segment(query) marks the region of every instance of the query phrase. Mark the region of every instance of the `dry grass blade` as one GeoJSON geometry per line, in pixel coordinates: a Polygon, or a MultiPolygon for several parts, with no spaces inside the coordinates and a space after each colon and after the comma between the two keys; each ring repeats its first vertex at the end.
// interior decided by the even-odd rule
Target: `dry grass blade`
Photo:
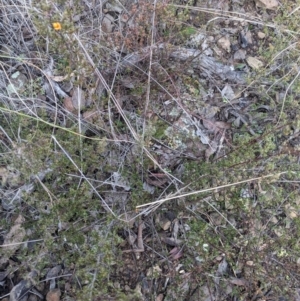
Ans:
{"type": "Polygon", "coordinates": [[[219,17],[210,20],[209,22],[215,21],[216,19],[221,18],[225,18],[229,19],[233,21],[244,22],[250,23],[251,24],[265,26],[274,29],[280,30],[283,32],[291,34],[298,34],[297,32],[282,28],[278,25],[270,23],[264,22],[259,18],[251,15],[238,12],[230,11],[226,11],[215,9],[211,9],[203,7],[196,7],[192,6],[178,5],[174,4],[173,6],[175,7],[187,9],[202,12],[219,16],[219,17]]]}
{"type": "Polygon", "coordinates": [[[159,200],[136,206],[137,210],[138,209],[149,206],[155,206],[160,205],[170,200],[176,199],[198,194],[208,192],[215,191],[221,189],[230,187],[254,181],[260,181],[264,179],[273,177],[278,178],[280,175],[288,173],[286,172],[281,172],[281,173],[265,175],[265,176],[258,177],[245,180],[236,182],[234,183],[223,185],[215,187],[191,192],[180,195],[169,197],[159,200]]]}

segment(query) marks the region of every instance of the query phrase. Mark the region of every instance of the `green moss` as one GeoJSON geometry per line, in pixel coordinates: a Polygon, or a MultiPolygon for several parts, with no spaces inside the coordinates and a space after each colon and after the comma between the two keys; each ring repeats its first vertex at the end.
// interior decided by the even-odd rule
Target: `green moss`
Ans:
{"type": "Polygon", "coordinates": [[[181,38],[187,39],[194,34],[198,32],[197,31],[194,27],[188,26],[186,27],[179,32],[179,34],[183,37],[181,38]]]}
{"type": "Polygon", "coordinates": [[[165,122],[161,120],[157,120],[159,121],[155,122],[155,132],[153,136],[154,138],[158,139],[162,139],[166,138],[165,131],[168,127],[168,124],[165,122]]]}

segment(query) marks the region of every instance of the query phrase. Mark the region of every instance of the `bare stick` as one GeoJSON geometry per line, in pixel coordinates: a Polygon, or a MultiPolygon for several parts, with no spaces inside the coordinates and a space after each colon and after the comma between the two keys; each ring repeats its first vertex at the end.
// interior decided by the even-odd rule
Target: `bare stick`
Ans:
{"type": "Polygon", "coordinates": [[[288,173],[286,172],[280,172],[282,173],[275,174],[271,174],[259,177],[249,179],[233,183],[205,189],[191,192],[184,194],[176,196],[174,196],[163,199],[148,203],[136,206],[136,209],[142,208],[143,207],[161,204],[169,200],[186,197],[187,196],[194,195],[206,192],[213,191],[217,190],[218,189],[230,187],[241,184],[253,181],[260,180],[267,178],[273,177],[277,177],[283,174],[288,173]]]}

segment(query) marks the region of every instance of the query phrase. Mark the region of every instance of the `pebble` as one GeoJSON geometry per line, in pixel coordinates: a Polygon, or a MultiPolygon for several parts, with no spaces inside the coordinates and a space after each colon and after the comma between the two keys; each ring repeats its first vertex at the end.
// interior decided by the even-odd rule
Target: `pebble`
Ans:
{"type": "Polygon", "coordinates": [[[266,35],[262,32],[258,32],[257,35],[259,39],[264,39],[266,35]]]}

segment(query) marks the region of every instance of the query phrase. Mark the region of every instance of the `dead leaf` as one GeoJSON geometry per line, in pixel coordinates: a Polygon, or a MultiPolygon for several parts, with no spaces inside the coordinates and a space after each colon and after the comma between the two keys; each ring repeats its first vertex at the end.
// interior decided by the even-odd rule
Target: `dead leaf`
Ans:
{"type": "Polygon", "coordinates": [[[256,1],[256,6],[259,7],[265,8],[267,9],[274,10],[279,6],[279,2],[276,0],[256,0],[255,3],[256,1]]]}
{"type": "Polygon", "coordinates": [[[50,280],[50,289],[54,289],[56,284],[55,277],[57,277],[60,272],[62,268],[62,266],[60,265],[58,265],[49,270],[46,276],[46,281],[50,280]]]}
{"type": "Polygon", "coordinates": [[[32,284],[30,280],[21,280],[17,285],[13,287],[10,293],[10,301],[17,301],[22,299],[23,301],[23,297],[25,297],[28,293],[32,286],[32,284]]]}
{"type": "Polygon", "coordinates": [[[222,261],[219,263],[217,271],[217,275],[220,276],[221,276],[227,273],[228,269],[228,264],[225,257],[224,257],[222,261]]]}
{"type": "Polygon", "coordinates": [[[100,112],[100,111],[93,109],[91,110],[85,111],[82,116],[84,120],[98,126],[102,128],[106,128],[106,125],[103,119],[103,113],[100,112]]]}
{"type": "Polygon", "coordinates": [[[13,287],[10,293],[10,299],[8,300],[12,301],[27,300],[27,298],[26,296],[31,289],[33,285],[33,283],[37,280],[35,279],[38,275],[37,271],[33,270],[27,275],[26,280],[21,280],[18,284],[13,287]]]}
{"type": "Polygon", "coordinates": [[[100,112],[96,110],[89,110],[85,112],[84,111],[82,118],[83,116],[83,119],[89,122],[94,122],[100,119],[102,120],[102,117],[100,112]]]}
{"type": "Polygon", "coordinates": [[[1,282],[6,278],[9,273],[8,271],[0,271],[0,282],[1,282]]]}
{"type": "Polygon", "coordinates": [[[71,75],[59,76],[49,76],[53,81],[57,82],[61,82],[68,78],[69,77],[73,76],[75,74],[73,73],[69,74],[71,75]]]}
{"type": "Polygon", "coordinates": [[[218,134],[221,130],[226,130],[230,128],[230,124],[226,123],[226,122],[210,120],[206,119],[203,119],[203,126],[208,130],[214,133],[214,134],[218,134]]]}
{"type": "Polygon", "coordinates": [[[152,174],[151,177],[148,177],[145,179],[147,183],[148,184],[152,186],[160,187],[164,187],[165,184],[168,183],[168,179],[167,177],[163,178],[156,177],[155,174],[152,174]]]}
{"type": "Polygon", "coordinates": [[[235,98],[235,94],[231,86],[227,84],[226,84],[222,91],[221,92],[222,97],[226,99],[228,101],[230,101],[234,99],[235,98]]]}
{"type": "Polygon", "coordinates": [[[205,144],[209,144],[210,139],[209,138],[200,127],[197,127],[196,134],[196,135],[200,137],[201,143],[205,144]]]}
{"type": "Polygon", "coordinates": [[[247,281],[245,279],[241,278],[231,278],[230,281],[230,283],[238,286],[245,286],[247,285],[247,281]]]}
{"type": "Polygon", "coordinates": [[[169,253],[169,258],[173,260],[176,260],[182,257],[183,255],[183,249],[178,247],[174,247],[169,253]]]}
{"type": "Polygon", "coordinates": [[[206,161],[207,163],[209,159],[211,155],[212,155],[217,151],[218,147],[218,145],[216,141],[212,141],[207,149],[206,148],[205,155],[206,161]]]}
{"type": "Polygon", "coordinates": [[[129,78],[125,78],[121,79],[121,82],[123,86],[129,89],[133,89],[137,86],[135,84],[137,83],[134,83],[138,81],[133,82],[135,81],[132,78],[128,77],[129,78]]]}
{"type": "Polygon", "coordinates": [[[73,113],[75,111],[75,107],[73,106],[72,99],[71,97],[65,97],[64,100],[63,104],[65,109],[71,113],[73,113]]]}
{"type": "Polygon", "coordinates": [[[179,239],[175,239],[171,237],[163,237],[162,235],[161,240],[163,241],[167,244],[171,246],[177,246],[182,244],[183,242],[183,241],[179,239]]]}
{"type": "Polygon", "coordinates": [[[230,124],[222,121],[216,121],[215,124],[216,127],[220,129],[230,129],[231,125],[230,127],[230,124]]]}

